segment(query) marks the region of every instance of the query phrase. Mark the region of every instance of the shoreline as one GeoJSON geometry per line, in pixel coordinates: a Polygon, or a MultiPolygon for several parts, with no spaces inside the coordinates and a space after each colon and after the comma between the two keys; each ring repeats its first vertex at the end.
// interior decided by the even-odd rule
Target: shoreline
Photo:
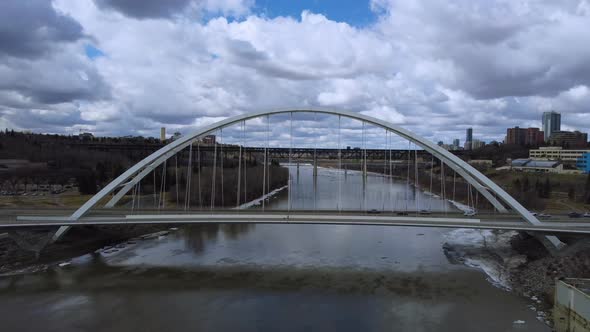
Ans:
{"type": "MultiPolygon", "coordinates": [[[[551,316],[547,313],[552,307],[552,289],[555,279],[561,277],[582,277],[590,275],[590,249],[565,254],[553,257],[533,238],[524,233],[513,231],[501,231],[458,229],[447,232],[441,248],[449,261],[479,270],[487,276],[488,281],[495,286],[530,300],[529,308],[537,313],[537,319],[551,326],[551,316]]],[[[38,271],[107,246],[116,245],[137,237],[173,229],[177,225],[123,225],[116,228],[112,226],[84,226],[76,227],[64,238],[65,242],[49,245],[40,257],[36,257],[33,251],[20,248],[10,236],[0,239],[0,249],[10,248],[4,251],[8,254],[0,258],[0,274],[23,273],[38,271]],[[7,263],[5,259],[7,255],[21,255],[21,259],[7,263]]],[[[286,189],[289,185],[285,185],[238,207],[244,209],[259,205],[263,199],[271,198],[286,189]]],[[[471,208],[461,203],[447,199],[455,208],[464,211],[471,208]]],[[[370,172],[375,176],[389,176],[383,174],[370,172]]],[[[339,170],[334,168],[319,166],[328,170],[339,170]]],[[[362,171],[348,170],[357,173],[362,171]]],[[[427,194],[436,195],[423,190],[427,194]]]]}
{"type": "MultiPolygon", "coordinates": [[[[61,261],[68,260],[97,250],[106,246],[115,245],[133,238],[169,230],[178,226],[174,224],[165,224],[163,225],[120,225],[98,226],[86,226],[82,225],[72,228],[59,243],[55,243],[44,246],[48,239],[48,235],[53,234],[57,228],[47,228],[21,231],[17,230],[8,232],[0,240],[0,276],[20,271],[34,271],[41,270],[50,265],[54,265],[61,261]]],[[[247,203],[240,205],[239,209],[246,209],[261,204],[263,199],[269,199],[288,187],[285,185],[274,190],[247,203]]]]}

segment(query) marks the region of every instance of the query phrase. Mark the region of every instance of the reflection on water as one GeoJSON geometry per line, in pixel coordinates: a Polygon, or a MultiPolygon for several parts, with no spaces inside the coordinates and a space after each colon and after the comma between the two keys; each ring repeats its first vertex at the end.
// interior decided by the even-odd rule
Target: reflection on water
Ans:
{"type": "MultiPolygon", "coordinates": [[[[252,225],[232,224],[228,225],[190,225],[168,233],[130,241],[123,245],[80,257],[67,266],[53,266],[48,271],[0,277],[0,324],[3,331],[159,331],[163,330],[232,331],[479,331],[549,331],[535,317],[524,300],[491,285],[480,271],[449,263],[442,249],[447,229],[338,225],[252,225]],[[513,323],[523,319],[524,324],[513,323]]],[[[357,202],[360,193],[352,190],[358,183],[343,191],[343,200],[334,199],[334,191],[338,192],[332,170],[324,170],[318,180],[318,193],[322,207],[331,208],[335,202],[357,202]]],[[[294,203],[306,208],[311,203],[303,186],[294,185],[294,203]]],[[[386,187],[383,177],[369,176],[368,186],[386,187]]],[[[308,170],[300,169],[299,184],[308,181],[308,170]]],[[[370,199],[377,206],[386,197],[385,192],[370,199]]],[[[270,202],[275,206],[285,204],[283,196],[270,202]]],[[[429,198],[417,192],[418,201],[429,198]]]]}
{"type": "Polygon", "coordinates": [[[196,253],[199,253],[204,251],[206,245],[213,245],[216,243],[217,239],[220,234],[226,238],[235,240],[242,234],[243,234],[255,229],[256,225],[254,224],[193,224],[191,225],[187,225],[181,230],[185,239],[187,248],[189,248],[196,253]]]}
{"type": "MultiPolygon", "coordinates": [[[[358,171],[346,171],[334,169],[318,168],[318,177],[313,177],[313,166],[302,164],[298,166],[289,166],[291,178],[291,209],[296,210],[319,210],[323,209],[334,210],[358,210],[362,211],[374,209],[384,211],[415,211],[424,209],[434,211],[451,211],[455,209],[451,204],[431,195],[426,194],[404,181],[375,174],[370,174],[364,182],[362,173],[358,171]]],[[[268,208],[273,209],[288,209],[289,190],[283,190],[277,198],[270,201],[268,208]]]]}

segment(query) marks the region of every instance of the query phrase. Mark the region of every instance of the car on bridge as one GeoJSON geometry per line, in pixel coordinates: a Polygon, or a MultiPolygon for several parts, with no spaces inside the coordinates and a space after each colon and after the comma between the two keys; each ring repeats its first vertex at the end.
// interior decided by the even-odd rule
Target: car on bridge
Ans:
{"type": "Polygon", "coordinates": [[[583,215],[581,213],[575,212],[571,212],[567,215],[571,218],[581,218],[583,215]]]}

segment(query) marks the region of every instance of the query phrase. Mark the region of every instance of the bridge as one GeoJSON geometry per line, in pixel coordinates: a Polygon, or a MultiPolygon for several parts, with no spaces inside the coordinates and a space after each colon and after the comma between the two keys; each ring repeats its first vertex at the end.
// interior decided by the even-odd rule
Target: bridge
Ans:
{"type": "MultiPolygon", "coordinates": [[[[367,160],[379,160],[388,159],[391,153],[393,160],[405,160],[410,152],[406,149],[374,149],[368,148],[364,150],[359,147],[348,146],[341,149],[333,148],[316,148],[296,147],[292,148],[278,147],[270,147],[266,149],[269,157],[284,160],[288,159],[289,157],[302,160],[308,160],[314,157],[321,159],[338,159],[339,153],[342,160],[357,160],[362,159],[366,153],[367,160]]],[[[136,144],[123,143],[89,143],[80,142],[68,144],[69,147],[77,149],[84,149],[107,152],[112,151],[122,151],[137,152],[148,155],[163,147],[165,144],[144,144],[140,143],[136,144]]],[[[245,147],[238,145],[223,145],[223,152],[237,154],[241,149],[243,154],[259,154],[265,152],[265,147],[245,147]]],[[[205,153],[209,153],[214,152],[215,148],[214,144],[204,144],[200,146],[200,152],[205,153]]],[[[430,155],[427,151],[423,150],[417,151],[419,157],[429,157],[430,155]]],[[[464,154],[464,150],[451,151],[454,155],[461,156],[464,154]]]]}
{"type": "Polygon", "coordinates": [[[244,211],[226,210],[213,213],[205,212],[184,213],[180,211],[163,214],[150,214],[148,210],[138,214],[122,214],[118,213],[94,214],[74,221],[65,216],[19,216],[11,221],[5,221],[1,226],[6,228],[69,226],[125,225],[148,224],[196,224],[219,223],[250,224],[316,224],[349,225],[398,226],[452,228],[490,229],[497,230],[513,230],[551,234],[576,235],[583,235],[590,234],[590,222],[544,221],[537,225],[531,225],[524,223],[514,215],[504,215],[500,217],[492,214],[480,215],[476,218],[464,218],[461,214],[455,213],[430,215],[426,216],[418,214],[411,216],[407,215],[365,213],[306,211],[291,212],[287,211],[244,211]]]}
{"type": "Polygon", "coordinates": [[[235,116],[216,123],[204,126],[165,145],[122,173],[70,215],[20,216],[0,223],[6,229],[20,227],[61,226],[51,239],[56,242],[74,225],[92,225],[168,223],[300,223],[440,227],[508,229],[542,233],[544,243],[554,248],[563,247],[557,234],[589,234],[589,223],[562,223],[541,221],[500,187],[462,159],[432,142],[392,123],[354,112],[316,109],[290,109],[257,112],[235,116]],[[330,165],[336,185],[326,193],[318,184],[318,169],[322,168],[319,158],[323,153],[335,158],[335,164],[330,165]],[[309,182],[311,203],[297,201],[298,190],[303,190],[299,175],[299,164],[305,160],[310,164],[313,181],[309,182]],[[272,197],[278,193],[287,197],[284,210],[270,208],[272,197]],[[342,197],[356,190],[346,176],[358,176],[358,198],[348,202],[342,197]],[[344,158],[358,159],[357,169],[348,174],[343,163],[344,158]],[[212,146],[202,146],[202,137],[214,134],[220,139],[212,146]],[[272,163],[271,152],[283,159],[288,171],[272,163]],[[368,153],[372,150],[383,163],[370,167],[368,153]],[[317,209],[315,203],[320,200],[335,204],[332,209],[317,209]],[[405,184],[405,193],[391,193],[395,182],[405,184]],[[374,186],[369,178],[370,171],[383,180],[381,184],[374,186]],[[422,189],[428,194],[429,206],[419,201],[422,189]],[[358,144],[359,149],[346,149],[345,140],[358,144]],[[466,213],[449,208],[447,202],[451,202],[466,213]],[[440,205],[438,210],[432,209],[433,198],[440,205]],[[317,145],[322,143],[336,146],[328,149],[317,145]],[[408,148],[403,151],[398,147],[406,141],[408,148]],[[278,179],[285,174],[284,187],[278,179]],[[429,165],[426,169],[417,167],[421,163],[429,165]],[[455,198],[462,188],[463,197],[455,198]],[[370,150],[369,144],[381,146],[370,150]],[[289,147],[280,146],[286,140],[289,147]],[[248,205],[254,199],[258,204],[248,205]]]}

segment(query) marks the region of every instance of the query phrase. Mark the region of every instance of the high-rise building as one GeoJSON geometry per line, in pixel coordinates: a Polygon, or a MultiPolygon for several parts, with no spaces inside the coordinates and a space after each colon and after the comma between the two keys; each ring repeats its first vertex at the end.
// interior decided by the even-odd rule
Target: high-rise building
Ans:
{"type": "Polygon", "coordinates": [[[457,148],[460,146],[460,140],[458,139],[454,139],[453,141],[453,145],[456,149],[457,148]]]}
{"type": "Polygon", "coordinates": [[[467,128],[466,133],[466,139],[464,148],[467,150],[471,150],[472,146],[473,136],[473,129],[471,128],[467,128]]]}
{"type": "Polygon", "coordinates": [[[481,148],[485,146],[485,142],[481,141],[477,139],[476,139],[471,142],[471,149],[473,149],[473,150],[481,148]]]}
{"type": "Polygon", "coordinates": [[[539,128],[521,128],[517,127],[507,129],[506,141],[504,142],[507,144],[514,145],[529,146],[536,147],[540,145],[544,142],[544,138],[543,131],[540,131],[539,128]]]}
{"type": "Polygon", "coordinates": [[[544,112],[542,116],[542,129],[544,133],[544,140],[545,142],[549,141],[550,136],[555,132],[560,131],[561,125],[561,114],[554,111],[549,112],[544,112]]]}
{"type": "Polygon", "coordinates": [[[161,141],[165,141],[166,139],[166,129],[165,127],[161,127],[160,138],[161,141]]]}

